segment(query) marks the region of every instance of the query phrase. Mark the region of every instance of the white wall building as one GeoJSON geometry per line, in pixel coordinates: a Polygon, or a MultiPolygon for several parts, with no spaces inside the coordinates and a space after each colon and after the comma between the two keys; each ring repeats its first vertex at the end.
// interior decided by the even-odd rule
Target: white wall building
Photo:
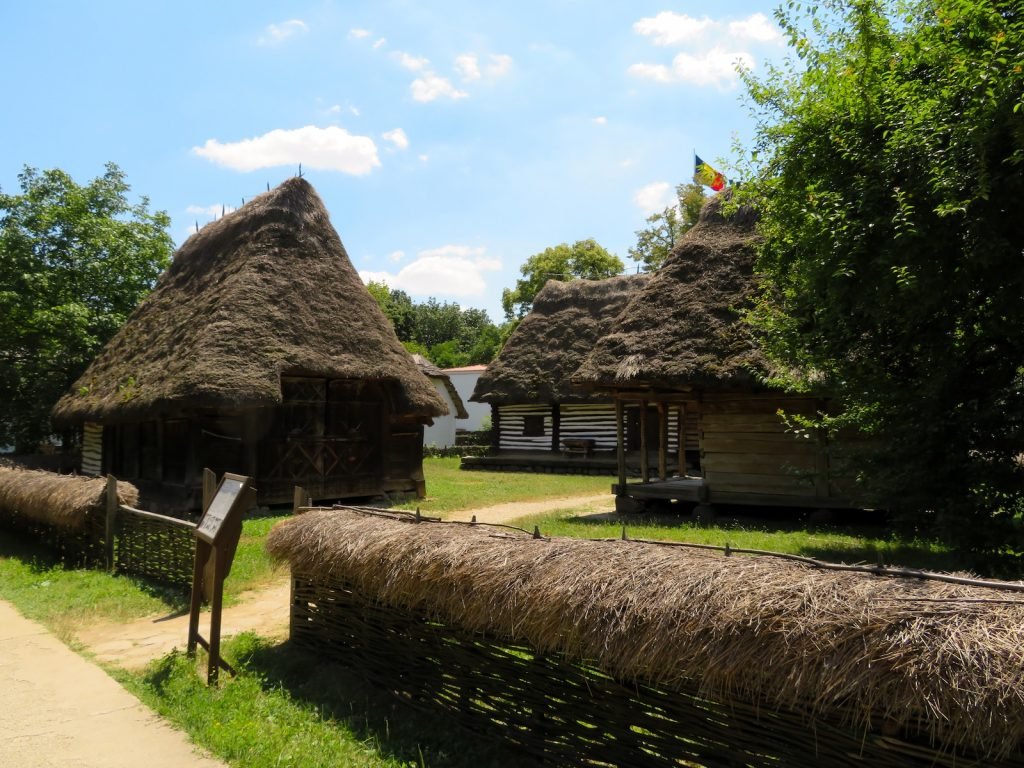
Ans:
{"type": "Polygon", "coordinates": [[[491,406],[486,403],[471,402],[470,398],[478,380],[488,366],[481,364],[462,367],[445,369],[443,373],[448,376],[463,402],[468,418],[458,424],[458,428],[470,431],[478,431],[484,427],[485,421],[489,424],[491,416],[491,406]]]}

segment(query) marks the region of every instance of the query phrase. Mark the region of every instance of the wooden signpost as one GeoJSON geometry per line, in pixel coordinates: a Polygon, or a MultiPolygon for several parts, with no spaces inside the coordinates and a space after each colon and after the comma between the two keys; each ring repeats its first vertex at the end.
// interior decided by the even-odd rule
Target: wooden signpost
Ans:
{"type": "Polygon", "coordinates": [[[255,502],[255,494],[249,477],[226,473],[218,486],[214,473],[204,469],[203,494],[204,513],[195,530],[196,550],[192,585],[188,642],[188,656],[195,656],[197,644],[207,650],[209,657],[207,677],[209,685],[216,683],[220,667],[234,675],[234,670],[221,658],[219,652],[224,579],[228,576],[241,533],[243,513],[255,502]],[[209,639],[199,635],[199,615],[203,601],[211,603],[209,639]]]}

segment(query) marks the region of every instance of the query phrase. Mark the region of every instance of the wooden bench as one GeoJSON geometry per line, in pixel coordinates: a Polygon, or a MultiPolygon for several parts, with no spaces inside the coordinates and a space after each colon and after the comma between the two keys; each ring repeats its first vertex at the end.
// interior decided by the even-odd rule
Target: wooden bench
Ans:
{"type": "Polygon", "coordinates": [[[566,439],[562,441],[562,454],[566,457],[578,456],[589,457],[592,455],[596,442],[594,439],[566,439]]]}

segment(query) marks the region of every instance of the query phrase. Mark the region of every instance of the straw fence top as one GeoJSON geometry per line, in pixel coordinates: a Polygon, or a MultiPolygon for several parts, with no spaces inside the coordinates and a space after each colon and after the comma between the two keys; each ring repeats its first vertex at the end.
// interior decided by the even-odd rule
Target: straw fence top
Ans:
{"type": "Polygon", "coordinates": [[[522,321],[496,358],[478,380],[471,400],[497,404],[531,402],[539,403],[576,402],[593,398],[571,386],[570,377],[601,337],[610,330],[630,298],[648,284],[649,275],[631,275],[598,280],[547,281],[535,299],[532,310],[522,321]]]}
{"type": "Polygon", "coordinates": [[[746,205],[730,211],[729,196],[724,193],[706,203],[695,226],[681,240],[649,282],[632,298],[611,329],[598,341],[572,378],[576,384],[606,388],[646,386],[721,390],[752,387],[756,377],[753,373],[765,371],[765,362],[740,314],[753,298],[757,287],[753,276],[756,214],[746,205]]]}
{"type": "Polygon", "coordinates": [[[342,510],[307,513],[279,523],[268,536],[267,551],[307,577],[348,582],[371,599],[399,610],[424,612],[437,620],[592,663],[621,680],[640,680],[676,690],[699,688],[701,695],[799,711],[865,729],[894,728],[994,758],[1017,752],[1024,736],[1024,604],[1009,593],[983,588],[824,570],[775,558],[738,556],[625,541],[590,541],[495,534],[493,529],[427,522],[418,524],[342,510]]]}
{"type": "Polygon", "coordinates": [[[239,407],[274,404],[281,401],[280,375],[301,375],[390,382],[396,391],[397,409],[429,416],[447,413],[446,406],[397,339],[394,330],[356,273],[318,195],[306,180],[295,177],[203,228],[184,243],[154,289],[52,411],[56,424],[138,418],[141,414],[174,413],[194,406],[239,407]]]}
{"type": "Polygon", "coordinates": [[[454,417],[458,419],[467,419],[468,417],[463,400],[448,375],[429,360],[420,354],[413,354],[412,358],[422,373],[430,379],[438,381],[442,384],[456,410],[454,417]]]}
{"type": "MultiPolygon", "coordinates": [[[[85,526],[88,513],[104,510],[106,502],[106,480],[102,478],[92,478],[59,474],[0,465],[0,511],[9,515],[19,515],[32,520],[67,530],[81,530],[85,526]]],[[[138,502],[138,490],[130,483],[118,482],[117,491],[120,504],[135,506],[138,502]]]]}

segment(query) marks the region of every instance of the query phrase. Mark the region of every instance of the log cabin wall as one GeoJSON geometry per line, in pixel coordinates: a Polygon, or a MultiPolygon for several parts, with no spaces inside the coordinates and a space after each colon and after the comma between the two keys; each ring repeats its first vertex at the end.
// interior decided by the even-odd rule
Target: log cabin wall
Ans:
{"type": "Polygon", "coordinates": [[[563,404],[559,406],[560,414],[560,439],[591,439],[595,441],[594,449],[599,450],[616,450],[616,425],[614,404],[610,403],[598,404],[563,404]]]}
{"type": "Polygon", "coordinates": [[[540,451],[551,450],[553,425],[552,406],[547,404],[497,405],[496,411],[500,450],[529,450],[540,451]]]}
{"type": "Polygon", "coordinates": [[[707,395],[701,403],[699,433],[702,469],[711,502],[812,506],[816,505],[835,506],[844,502],[834,494],[829,475],[829,451],[825,440],[810,432],[795,432],[784,423],[779,411],[791,414],[814,414],[819,404],[815,398],[743,395],[707,395]]]}

